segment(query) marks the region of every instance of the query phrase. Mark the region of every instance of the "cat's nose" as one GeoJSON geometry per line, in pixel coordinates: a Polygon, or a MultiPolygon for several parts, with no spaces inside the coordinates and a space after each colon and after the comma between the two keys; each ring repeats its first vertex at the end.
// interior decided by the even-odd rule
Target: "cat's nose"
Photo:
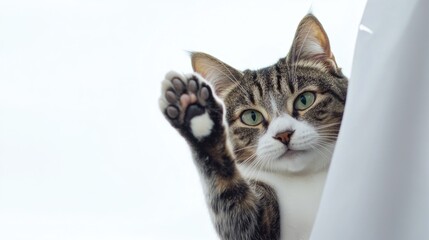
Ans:
{"type": "Polygon", "coordinates": [[[294,131],[291,131],[289,130],[281,133],[279,133],[275,136],[273,138],[280,141],[281,142],[286,145],[288,145],[290,141],[291,136],[293,135],[294,131]]]}

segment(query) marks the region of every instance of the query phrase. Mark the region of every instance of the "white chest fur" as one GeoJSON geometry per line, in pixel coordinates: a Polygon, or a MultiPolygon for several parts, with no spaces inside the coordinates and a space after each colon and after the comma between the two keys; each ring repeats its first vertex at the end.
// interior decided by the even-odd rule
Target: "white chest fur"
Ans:
{"type": "Polygon", "coordinates": [[[309,239],[314,221],[316,216],[327,173],[327,169],[317,173],[313,173],[308,175],[296,176],[277,173],[264,172],[260,172],[253,176],[246,176],[245,171],[242,173],[247,177],[252,179],[259,180],[271,186],[275,191],[277,195],[280,210],[281,226],[281,240],[305,240],[309,239]]]}

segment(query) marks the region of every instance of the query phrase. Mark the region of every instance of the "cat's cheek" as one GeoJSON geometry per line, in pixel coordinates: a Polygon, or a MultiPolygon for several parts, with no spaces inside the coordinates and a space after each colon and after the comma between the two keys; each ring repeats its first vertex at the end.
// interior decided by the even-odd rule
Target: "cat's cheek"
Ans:
{"type": "Polygon", "coordinates": [[[191,119],[190,124],[190,126],[193,136],[199,140],[203,139],[205,137],[209,136],[211,132],[214,125],[214,123],[207,112],[203,114],[195,117],[191,119]]]}

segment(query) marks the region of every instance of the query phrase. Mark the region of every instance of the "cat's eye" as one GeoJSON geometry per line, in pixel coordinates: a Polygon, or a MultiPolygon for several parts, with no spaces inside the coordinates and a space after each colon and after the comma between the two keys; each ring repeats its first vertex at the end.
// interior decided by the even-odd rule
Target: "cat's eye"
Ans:
{"type": "Polygon", "coordinates": [[[254,126],[258,125],[264,120],[263,116],[259,111],[251,109],[247,110],[245,110],[241,115],[241,121],[245,124],[250,126],[254,126]]]}
{"type": "Polygon", "coordinates": [[[297,110],[304,110],[308,108],[314,103],[315,99],[315,94],[312,92],[304,92],[297,97],[294,104],[294,108],[297,110]]]}

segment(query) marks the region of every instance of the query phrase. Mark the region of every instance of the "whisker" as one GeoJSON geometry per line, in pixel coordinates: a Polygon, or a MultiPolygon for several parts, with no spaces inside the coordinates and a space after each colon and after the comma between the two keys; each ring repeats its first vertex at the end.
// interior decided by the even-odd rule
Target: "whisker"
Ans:
{"type": "Polygon", "coordinates": [[[247,162],[248,161],[252,158],[256,156],[256,153],[253,154],[244,160],[243,161],[243,162],[247,162]]]}
{"type": "Polygon", "coordinates": [[[324,137],[329,137],[338,138],[338,135],[334,134],[319,134],[319,136],[323,138],[324,137]]]}
{"type": "Polygon", "coordinates": [[[315,142],[317,143],[313,143],[316,144],[316,145],[321,147],[328,151],[334,151],[332,150],[323,144],[323,142],[315,142]]]}
{"type": "Polygon", "coordinates": [[[336,141],[338,139],[336,138],[323,138],[323,140],[321,139],[318,141],[322,142],[322,141],[327,144],[330,143],[332,143],[336,141]]]}
{"type": "Polygon", "coordinates": [[[334,123],[326,124],[324,125],[316,126],[315,129],[320,130],[318,129],[323,129],[339,125],[342,123],[340,122],[336,122],[334,123]]]}
{"type": "Polygon", "coordinates": [[[257,166],[258,160],[256,156],[256,152],[255,154],[252,154],[248,159],[244,160],[247,161],[251,158],[252,158],[252,162],[250,162],[247,169],[246,169],[249,174],[252,174],[253,170],[254,171],[256,164],[257,166]]]}
{"type": "Polygon", "coordinates": [[[254,148],[258,145],[250,145],[252,146],[248,146],[238,149],[234,150],[234,152],[236,152],[251,148],[254,148]]]}
{"type": "Polygon", "coordinates": [[[324,129],[326,130],[319,130],[316,132],[321,133],[334,134],[338,135],[338,131],[336,130],[328,130],[324,129]]]}
{"type": "Polygon", "coordinates": [[[323,157],[328,160],[332,157],[326,154],[332,154],[333,151],[330,149],[329,149],[322,145],[317,143],[314,143],[310,146],[314,149],[319,152],[322,156],[323,157]],[[320,147],[324,148],[322,149],[318,148],[320,147]]]}

